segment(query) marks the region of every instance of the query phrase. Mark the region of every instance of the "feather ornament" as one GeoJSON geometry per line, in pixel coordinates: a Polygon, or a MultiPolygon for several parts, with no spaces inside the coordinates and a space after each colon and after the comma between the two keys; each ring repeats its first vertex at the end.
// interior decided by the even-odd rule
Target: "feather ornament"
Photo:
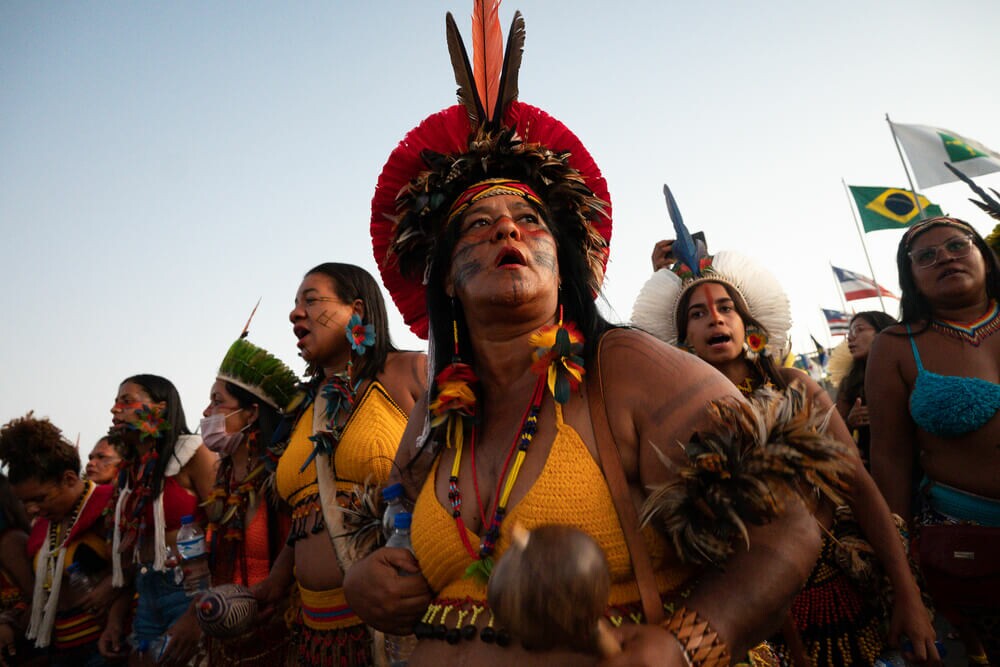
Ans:
{"type": "Polygon", "coordinates": [[[675,239],[672,249],[674,254],[682,263],[691,268],[694,278],[700,277],[700,268],[698,258],[697,248],[690,232],[684,222],[678,206],[668,186],[664,183],[663,190],[667,207],[675,232],[675,239]]]}
{"type": "Polygon", "coordinates": [[[643,525],[653,522],[667,534],[682,562],[723,566],[738,541],[749,547],[749,525],[764,525],[782,513],[787,494],[808,495],[812,486],[839,505],[852,468],[846,446],[825,432],[829,415],[806,397],[804,388],[795,383],[782,393],[761,389],[750,402],[726,398],[708,404],[710,425],[683,445],[687,463],[679,468],[663,452],[657,452],[664,464],[678,473],[674,480],[652,489],[643,506],[641,516],[643,525]]]}
{"type": "Polygon", "coordinates": [[[499,81],[497,103],[490,118],[491,127],[499,128],[504,113],[510,105],[518,96],[518,77],[523,55],[525,39],[525,22],[520,12],[516,10],[508,34],[507,43],[504,50],[502,67],[499,81]]]}
{"type": "Polygon", "coordinates": [[[500,0],[475,0],[472,15],[472,49],[473,73],[478,94],[486,113],[484,120],[492,119],[495,114],[495,108],[498,102],[498,93],[503,63],[503,38],[499,20],[499,10],[500,0]]]}
{"type": "Polygon", "coordinates": [[[459,102],[464,106],[471,126],[476,127],[486,119],[485,112],[478,92],[474,72],[458,28],[450,11],[446,16],[446,34],[449,53],[458,86],[457,94],[459,102]]]}
{"type": "MultiPolygon", "coordinates": [[[[945,162],[944,165],[953,173],[970,187],[975,193],[981,197],[982,201],[978,201],[970,198],[969,200],[978,207],[993,218],[1000,220],[1000,202],[989,195],[984,189],[979,186],[969,177],[949,163],[945,162]]],[[[1000,193],[991,188],[991,191],[1000,199],[1000,193]]]]}

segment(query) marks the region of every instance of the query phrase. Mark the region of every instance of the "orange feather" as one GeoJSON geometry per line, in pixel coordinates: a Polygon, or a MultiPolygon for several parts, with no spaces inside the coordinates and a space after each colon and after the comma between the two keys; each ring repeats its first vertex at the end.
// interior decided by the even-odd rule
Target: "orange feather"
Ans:
{"type": "Polygon", "coordinates": [[[499,18],[499,10],[500,0],[475,0],[472,16],[472,35],[473,71],[479,96],[486,113],[486,119],[490,119],[498,102],[498,94],[501,71],[503,63],[503,38],[499,18]]]}

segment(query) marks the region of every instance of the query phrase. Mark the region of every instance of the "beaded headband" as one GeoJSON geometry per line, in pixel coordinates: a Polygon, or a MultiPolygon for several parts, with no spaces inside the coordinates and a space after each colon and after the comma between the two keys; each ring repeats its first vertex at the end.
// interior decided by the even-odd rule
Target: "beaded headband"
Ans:
{"type": "Polygon", "coordinates": [[[907,250],[911,249],[911,245],[918,235],[934,227],[945,226],[954,228],[969,232],[975,235],[976,233],[972,226],[961,220],[946,216],[941,216],[920,221],[909,228],[902,238],[902,243],[907,250]]]}
{"type": "Polygon", "coordinates": [[[526,184],[517,181],[501,178],[485,180],[466,189],[455,201],[448,213],[446,226],[451,224],[456,218],[461,216],[472,204],[489,197],[501,195],[511,195],[520,196],[539,207],[544,207],[543,203],[535,192],[526,184]]]}

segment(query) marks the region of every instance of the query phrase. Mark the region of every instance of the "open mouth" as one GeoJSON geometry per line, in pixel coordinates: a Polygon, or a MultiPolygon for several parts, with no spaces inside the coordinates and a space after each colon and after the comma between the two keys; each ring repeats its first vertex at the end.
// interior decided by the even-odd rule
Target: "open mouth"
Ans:
{"type": "Polygon", "coordinates": [[[293,329],[293,333],[296,337],[296,338],[300,340],[310,333],[309,329],[303,326],[294,326],[293,329]]]}
{"type": "Polygon", "coordinates": [[[520,251],[515,248],[509,247],[501,251],[497,259],[497,267],[512,266],[524,266],[526,263],[524,258],[520,251]]]}
{"type": "Polygon", "coordinates": [[[711,337],[707,341],[709,345],[719,345],[727,343],[731,341],[731,336],[724,334],[718,334],[711,337]]]}

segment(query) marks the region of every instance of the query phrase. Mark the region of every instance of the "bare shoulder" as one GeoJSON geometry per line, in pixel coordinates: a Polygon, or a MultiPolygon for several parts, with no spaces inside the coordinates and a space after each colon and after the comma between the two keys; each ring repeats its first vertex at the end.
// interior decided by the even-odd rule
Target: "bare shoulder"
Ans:
{"type": "Polygon", "coordinates": [[[910,334],[903,325],[893,325],[880,332],[874,338],[869,355],[869,365],[876,361],[883,366],[897,363],[903,355],[909,353],[910,334]]]}
{"type": "Polygon", "coordinates": [[[806,394],[811,400],[821,396],[828,398],[830,397],[823,388],[808,374],[800,369],[789,367],[783,367],[777,370],[788,386],[794,385],[805,390],[806,394]]]}
{"type": "Polygon", "coordinates": [[[427,355],[421,352],[411,351],[391,352],[387,357],[385,368],[379,379],[396,401],[407,413],[426,390],[427,372],[427,355]]]}
{"type": "Polygon", "coordinates": [[[600,349],[602,372],[605,382],[623,381],[641,385],[648,381],[663,381],[665,377],[683,375],[685,382],[699,382],[701,378],[720,375],[694,355],[667,344],[655,337],[638,329],[621,328],[612,330],[605,335],[600,349]]]}

